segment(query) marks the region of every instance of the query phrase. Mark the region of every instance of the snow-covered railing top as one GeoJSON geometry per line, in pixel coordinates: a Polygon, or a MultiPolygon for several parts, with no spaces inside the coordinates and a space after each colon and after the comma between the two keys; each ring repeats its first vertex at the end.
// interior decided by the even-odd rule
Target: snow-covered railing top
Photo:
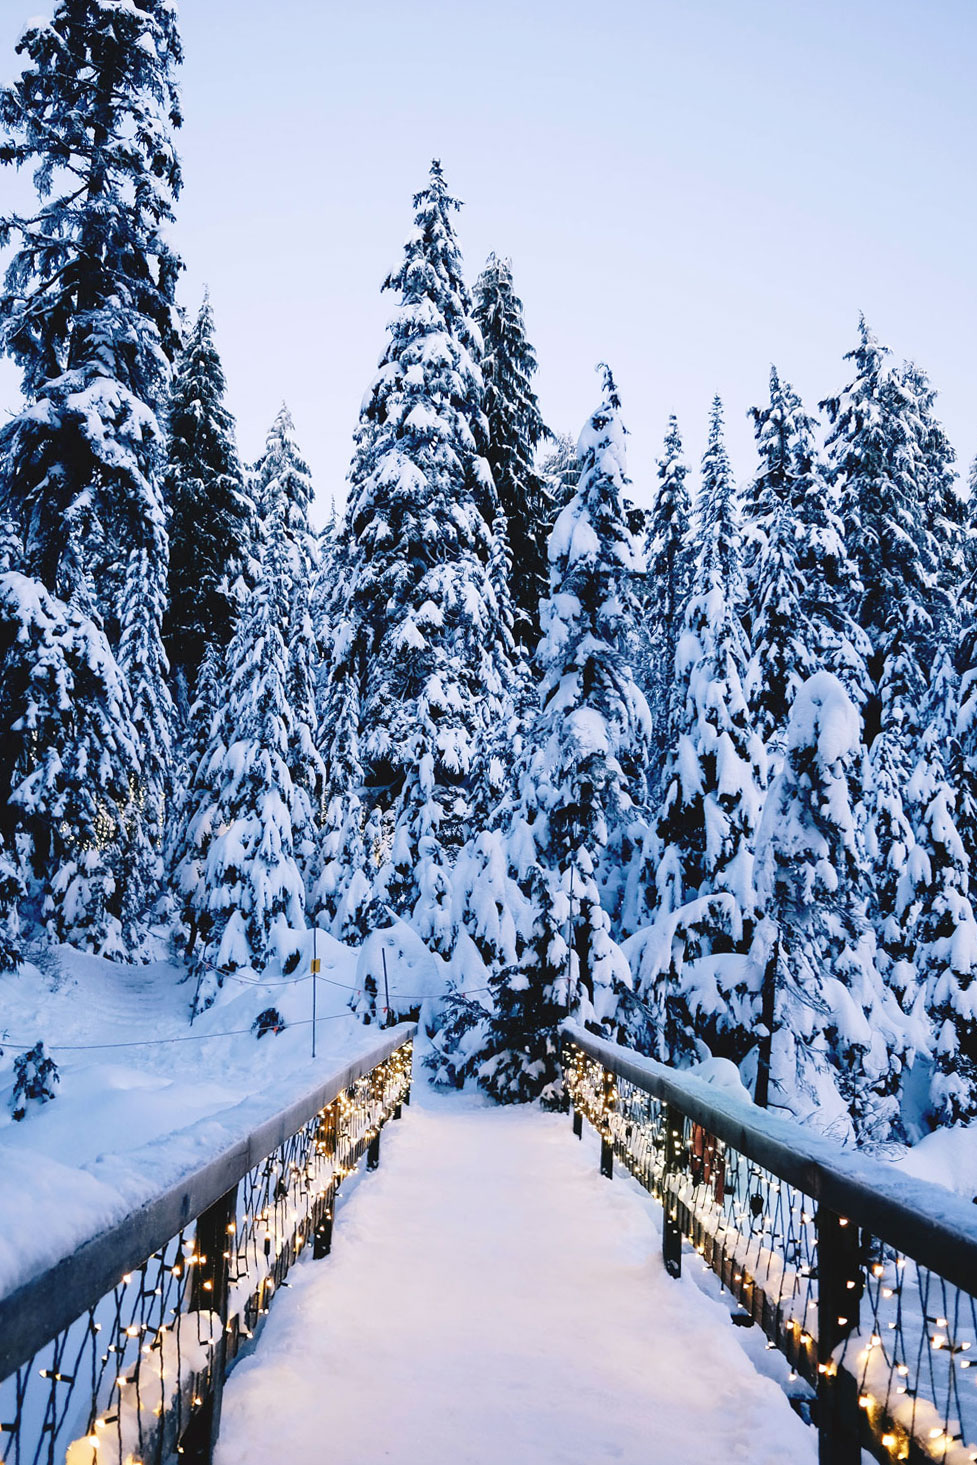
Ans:
{"type": "Polygon", "coordinates": [[[406,1022],[372,1037],[370,1044],[301,1097],[256,1126],[247,1137],[218,1152],[116,1224],[89,1239],[68,1256],[35,1275],[0,1300],[0,1381],[11,1374],[118,1284],[120,1278],[135,1270],[223,1197],[323,1109],[413,1038],[417,1026],[406,1022]]]}
{"type": "Polygon", "coordinates": [[[861,1465],[863,1448],[886,1465],[895,1460],[965,1465],[977,1460],[977,1215],[973,1206],[942,1187],[905,1176],[866,1155],[854,1153],[686,1072],[677,1071],[567,1024],[564,1028],[564,1074],[578,1137],[587,1118],[601,1136],[601,1172],[610,1178],[617,1158],[663,1206],[662,1247],[666,1270],[681,1275],[683,1248],[690,1243],[743,1310],[736,1320],[759,1326],[789,1364],[788,1386],[819,1428],[821,1457],[835,1465],[861,1465]]]}
{"type": "Polygon", "coordinates": [[[565,1023],[562,1030],[580,1049],[632,1084],[677,1109],[708,1132],[818,1202],[823,1203],[941,1275],[951,1284],[969,1290],[977,1288],[977,1206],[938,1185],[899,1173],[892,1167],[865,1154],[845,1149],[799,1125],[716,1088],[707,1081],[601,1039],[572,1023],[565,1023]]]}

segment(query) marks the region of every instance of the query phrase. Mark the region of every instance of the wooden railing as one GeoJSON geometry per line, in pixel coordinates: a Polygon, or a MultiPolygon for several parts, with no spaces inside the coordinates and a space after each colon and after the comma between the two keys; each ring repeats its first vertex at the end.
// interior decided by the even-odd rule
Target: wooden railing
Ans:
{"type": "Polygon", "coordinates": [[[821,1465],[860,1465],[863,1447],[878,1460],[963,1465],[977,1460],[977,1217],[973,1206],[939,1187],[902,1176],[890,1166],[842,1148],[687,1074],[666,1067],[567,1024],[564,1029],[564,1074],[578,1136],[586,1118],[601,1136],[601,1173],[612,1177],[616,1158],[663,1206],[663,1260],[672,1276],[681,1274],[683,1247],[694,1250],[742,1306],[736,1321],[758,1325],[788,1361],[795,1406],[819,1427],[821,1465]]]}
{"type": "Polygon", "coordinates": [[[234,1361],[259,1331],[276,1292],[305,1248],[320,1258],[330,1251],[336,1190],[366,1152],[368,1169],[377,1167],[381,1127],[410,1100],[413,1024],[396,1027],[302,1098],[134,1213],[0,1300],[0,1460],[6,1465],[157,1465],[209,1461],[218,1432],[223,1382],[234,1361]]]}

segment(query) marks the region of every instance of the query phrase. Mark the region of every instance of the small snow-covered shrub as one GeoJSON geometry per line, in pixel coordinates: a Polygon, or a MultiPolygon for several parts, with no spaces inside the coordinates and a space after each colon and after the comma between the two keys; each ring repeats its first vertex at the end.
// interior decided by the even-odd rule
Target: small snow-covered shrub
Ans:
{"type": "Polygon", "coordinates": [[[284,1030],[286,1023],[279,1010],[270,1006],[259,1014],[252,1025],[252,1032],[260,1039],[266,1032],[278,1033],[284,1030]]]}
{"type": "Polygon", "coordinates": [[[60,1082],[60,1076],[54,1060],[45,1054],[43,1042],[39,1041],[33,1048],[17,1057],[14,1062],[14,1072],[15,1080],[11,1102],[12,1117],[18,1121],[25,1119],[28,1105],[32,1102],[42,1104],[55,1097],[54,1086],[60,1082]]]}

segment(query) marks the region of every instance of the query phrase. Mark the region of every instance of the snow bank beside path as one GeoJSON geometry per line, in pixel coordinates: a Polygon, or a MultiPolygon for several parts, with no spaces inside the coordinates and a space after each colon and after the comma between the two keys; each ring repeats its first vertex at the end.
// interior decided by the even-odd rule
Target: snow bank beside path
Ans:
{"type": "Polygon", "coordinates": [[[923,1138],[894,1163],[905,1174],[940,1185],[972,1201],[977,1201],[977,1124],[934,1131],[923,1138]]]}
{"type": "Polygon", "coordinates": [[[357,953],[320,932],[318,946],[323,978],[317,991],[317,1061],[311,1062],[311,978],[229,979],[216,1004],[189,1027],[190,988],[171,965],[123,966],[59,947],[50,971],[28,965],[0,978],[0,1168],[4,1201],[0,1248],[0,1294],[4,1294],[125,1215],[326,1078],[349,1055],[367,1048],[380,1030],[363,1026],[346,1007],[356,980],[357,953]],[[9,1110],[15,1043],[30,1044],[40,1038],[58,1063],[62,1077],[55,1100],[13,1123],[9,1110]],[[274,1004],[291,1026],[257,1040],[249,1030],[256,1014],[274,1004]]]}
{"type": "Polygon", "coordinates": [[[332,1255],[323,1262],[302,1262],[290,1275],[290,1291],[277,1300],[255,1354],[238,1365],[226,1388],[216,1465],[264,1465],[270,1460],[316,1465],[324,1458],[375,1465],[593,1465],[600,1463],[675,1465],[731,1459],[749,1465],[814,1465],[817,1437],[795,1416],[778,1385],[756,1373],[740,1346],[726,1308],[702,1294],[690,1277],[676,1283],[664,1273],[653,1204],[627,1184],[600,1179],[592,1146],[574,1142],[568,1121],[528,1107],[488,1108],[467,1096],[436,1097],[422,1087],[402,1123],[387,1127],[380,1170],[340,1200],[332,1255]]]}

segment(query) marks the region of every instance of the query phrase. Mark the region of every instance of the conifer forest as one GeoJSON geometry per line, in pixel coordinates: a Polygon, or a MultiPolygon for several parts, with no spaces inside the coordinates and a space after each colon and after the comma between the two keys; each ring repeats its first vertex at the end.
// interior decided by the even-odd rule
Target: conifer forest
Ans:
{"type": "MultiPolygon", "coordinates": [[[[346,952],[340,1010],[354,1027],[419,1017],[429,1081],[508,1103],[564,1107],[559,1031],[565,1019],[674,1067],[733,1066],[752,1100],[848,1144],[884,1153],[977,1117],[977,480],[943,431],[934,383],[856,314],[822,399],[803,402],[778,361],[762,401],[702,399],[705,453],[686,453],[687,424],[671,415],[655,462],[629,457],[629,422],[652,411],[601,361],[584,423],[547,423],[538,399],[532,306],[503,242],[485,262],[464,259],[450,137],[403,205],[404,243],[382,288],[388,325],[350,433],[347,482],[314,482],[287,405],[275,414],[256,462],[242,457],[220,352],[220,310],[181,291],[179,29],[173,0],[57,0],[48,18],[27,24],[0,91],[0,179],[31,186],[27,204],[0,202],[0,344],[20,375],[20,403],[0,423],[0,972],[39,989],[57,972],[119,969],[122,989],[164,965],[188,1035],[230,1003],[254,1053],[271,1051],[292,1019],[276,998],[326,953],[346,952]],[[726,430],[749,412],[753,464],[733,476],[726,430]]],[[[23,1116],[56,1092],[58,1053],[31,1012],[4,1002],[0,1079],[23,1116]]]]}

